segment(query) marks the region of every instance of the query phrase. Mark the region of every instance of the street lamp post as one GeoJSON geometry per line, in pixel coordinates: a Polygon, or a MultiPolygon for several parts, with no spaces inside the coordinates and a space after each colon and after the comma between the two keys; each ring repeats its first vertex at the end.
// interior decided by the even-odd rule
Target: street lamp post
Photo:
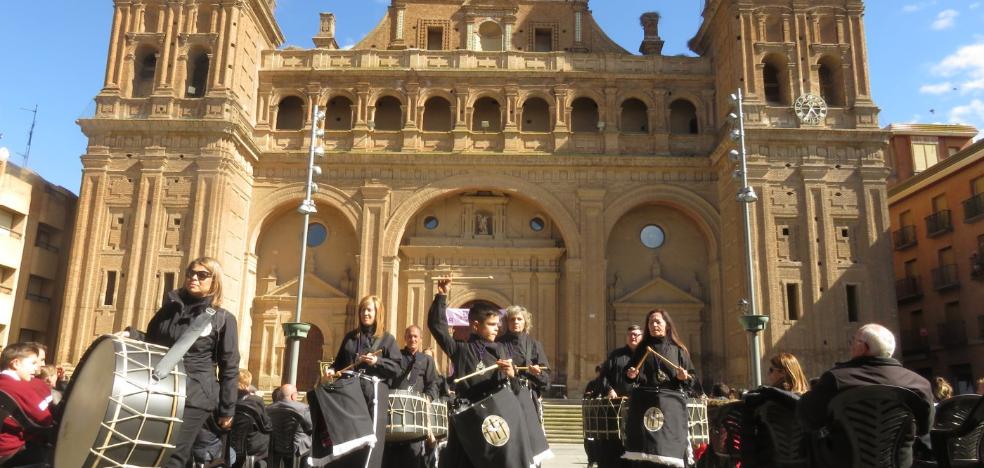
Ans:
{"type": "Polygon", "coordinates": [[[748,182],[748,171],[743,108],[743,96],[741,88],[729,96],[735,111],[729,114],[729,118],[734,126],[729,136],[738,143],[738,148],[730,150],[729,155],[732,160],[738,163],[739,167],[734,174],[741,182],[741,188],[737,191],[736,199],[742,206],[745,243],[747,298],[739,300],[738,306],[744,313],[739,317],[739,321],[745,330],[749,332],[751,341],[750,354],[750,360],[753,388],[761,386],[761,368],[760,363],[761,349],[759,332],[765,329],[769,316],[758,314],[755,281],[751,219],[752,204],[758,200],[758,196],[748,182]]]}
{"type": "Polygon", "coordinates": [[[305,190],[305,198],[297,209],[303,220],[301,242],[300,264],[294,321],[283,324],[286,341],[290,342],[290,365],[288,371],[288,382],[296,386],[297,378],[298,357],[300,350],[300,340],[306,337],[311,325],[301,322],[304,283],[306,268],[306,258],[308,243],[308,228],[311,214],[317,213],[317,209],[312,197],[317,190],[317,186],[314,182],[314,177],[321,175],[322,171],[320,167],[316,165],[316,157],[323,157],[325,153],[324,148],[319,143],[320,138],[324,136],[324,131],[319,125],[325,119],[325,114],[316,104],[312,110],[312,122],[310,136],[310,144],[307,176],[305,190]]]}

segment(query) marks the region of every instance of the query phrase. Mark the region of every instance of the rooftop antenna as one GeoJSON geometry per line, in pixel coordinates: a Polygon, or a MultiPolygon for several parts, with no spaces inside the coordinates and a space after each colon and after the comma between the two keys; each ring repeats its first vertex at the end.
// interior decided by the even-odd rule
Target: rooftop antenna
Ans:
{"type": "Polygon", "coordinates": [[[27,145],[26,149],[24,153],[19,153],[24,159],[24,168],[28,167],[28,162],[31,150],[31,147],[33,138],[33,134],[36,124],[38,108],[37,103],[33,109],[21,108],[21,110],[28,111],[33,113],[32,122],[29,132],[28,136],[27,145]]]}

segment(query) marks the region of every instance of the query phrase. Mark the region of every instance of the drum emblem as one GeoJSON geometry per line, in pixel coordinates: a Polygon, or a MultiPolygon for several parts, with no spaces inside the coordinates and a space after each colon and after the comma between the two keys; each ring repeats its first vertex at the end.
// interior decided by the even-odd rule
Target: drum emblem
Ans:
{"type": "Polygon", "coordinates": [[[503,446],[509,441],[510,435],[510,429],[508,424],[502,417],[495,415],[490,415],[483,420],[482,427],[482,433],[486,441],[491,445],[497,447],[503,446]]]}
{"type": "Polygon", "coordinates": [[[664,421],[664,414],[659,408],[655,406],[648,409],[644,414],[643,423],[646,429],[650,432],[654,432],[658,431],[663,427],[664,421]]]}

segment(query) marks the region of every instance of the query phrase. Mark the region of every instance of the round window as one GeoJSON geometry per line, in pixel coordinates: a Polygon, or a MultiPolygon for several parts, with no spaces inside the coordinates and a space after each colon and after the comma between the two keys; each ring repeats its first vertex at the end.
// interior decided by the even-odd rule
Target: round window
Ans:
{"type": "Polygon", "coordinates": [[[426,229],[431,230],[436,229],[439,225],[439,221],[436,217],[432,216],[427,216],[424,220],[423,224],[426,229]]]}
{"type": "Polygon", "coordinates": [[[308,226],[308,237],[307,241],[308,247],[317,247],[323,244],[327,239],[329,234],[326,226],[320,223],[310,223],[308,226]]]}
{"type": "Polygon", "coordinates": [[[545,227],[545,223],[543,219],[539,217],[535,217],[530,220],[530,227],[534,232],[538,232],[542,231],[545,227]]]}
{"type": "Polygon", "coordinates": [[[662,228],[651,223],[643,228],[640,233],[640,239],[643,245],[648,248],[653,249],[661,247],[665,241],[665,234],[662,228]]]}

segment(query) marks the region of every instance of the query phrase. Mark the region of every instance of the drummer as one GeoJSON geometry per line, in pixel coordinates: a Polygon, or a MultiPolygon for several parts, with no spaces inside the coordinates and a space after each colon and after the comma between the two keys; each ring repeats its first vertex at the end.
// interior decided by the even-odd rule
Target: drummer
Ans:
{"type": "Polygon", "coordinates": [[[636,349],[630,362],[631,366],[626,369],[625,375],[630,382],[635,382],[644,387],[684,391],[692,388],[695,382],[695,371],[687,348],[679,337],[669,313],[662,309],[655,309],[647,313],[645,335],[641,343],[636,349]],[[641,370],[634,367],[644,356],[647,356],[641,370]],[[664,358],[649,353],[650,348],[664,358]]]}
{"type": "MultiPolygon", "coordinates": [[[[404,332],[405,346],[401,351],[401,365],[403,370],[394,381],[394,387],[401,390],[408,390],[417,392],[427,395],[432,401],[438,399],[438,379],[434,361],[431,356],[421,351],[421,330],[417,325],[412,325],[404,332]]],[[[401,467],[416,468],[424,468],[426,455],[424,440],[415,442],[386,443],[383,461],[383,466],[397,468],[401,467]]],[[[434,442],[432,435],[430,442],[434,442]]]]}
{"type": "MultiPolygon", "coordinates": [[[[356,372],[380,379],[375,398],[376,402],[387,402],[390,387],[396,377],[402,373],[401,356],[394,337],[385,330],[385,312],[381,299],[373,295],[363,297],[358,306],[358,327],[347,333],[343,339],[333,362],[334,367],[325,370],[324,377],[331,379],[339,377],[335,369],[341,369],[353,364],[356,372]]],[[[368,447],[356,451],[333,462],[331,466],[347,466],[373,468],[382,467],[383,456],[382,443],[385,439],[386,413],[383,411],[375,413],[382,416],[376,418],[375,432],[378,448],[368,447]]],[[[370,415],[375,412],[370,408],[370,415]]]]}
{"type": "MultiPolygon", "coordinates": [[[[446,314],[447,306],[447,298],[451,283],[451,279],[438,279],[437,284],[437,293],[428,313],[428,328],[440,346],[449,356],[456,375],[464,376],[489,366],[497,366],[498,370],[455,383],[456,396],[472,402],[476,402],[493,393],[507,383],[509,378],[515,378],[516,372],[507,351],[494,340],[498,334],[500,317],[498,311],[485,304],[476,304],[469,311],[469,321],[471,333],[467,341],[458,341],[449,333],[446,314]]],[[[448,445],[440,460],[440,467],[470,468],[474,466],[463,449],[455,428],[450,427],[448,445]]]]}
{"type": "Polygon", "coordinates": [[[215,410],[219,428],[227,430],[231,428],[236,403],[239,373],[239,360],[237,323],[234,315],[222,308],[222,270],[219,261],[209,257],[201,257],[190,262],[185,271],[185,282],[181,289],[168,292],[164,303],[148,323],[146,335],[131,328],[127,330],[130,336],[159,346],[172,347],[200,314],[211,308],[216,312],[182,359],[188,376],[183,421],[174,443],[176,448],[164,466],[170,468],[183,468],[190,459],[192,446],[198,434],[215,410]]]}
{"type": "Polygon", "coordinates": [[[505,314],[506,328],[505,333],[497,335],[496,342],[504,344],[515,366],[528,368],[517,372],[520,380],[525,382],[538,400],[549,385],[548,361],[542,343],[528,335],[532,328],[532,315],[524,306],[513,305],[506,308],[505,314]]]}
{"type": "MultiPolygon", "coordinates": [[[[639,325],[633,324],[626,329],[625,338],[625,345],[612,351],[601,366],[601,385],[604,395],[608,398],[628,398],[635,383],[627,379],[625,371],[630,365],[632,357],[642,340],[643,330],[639,325]]],[[[590,444],[599,468],[617,468],[629,466],[629,462],[620,458],[625,451],[620,439],[603,439],[594,441],[590,444]]]]}

